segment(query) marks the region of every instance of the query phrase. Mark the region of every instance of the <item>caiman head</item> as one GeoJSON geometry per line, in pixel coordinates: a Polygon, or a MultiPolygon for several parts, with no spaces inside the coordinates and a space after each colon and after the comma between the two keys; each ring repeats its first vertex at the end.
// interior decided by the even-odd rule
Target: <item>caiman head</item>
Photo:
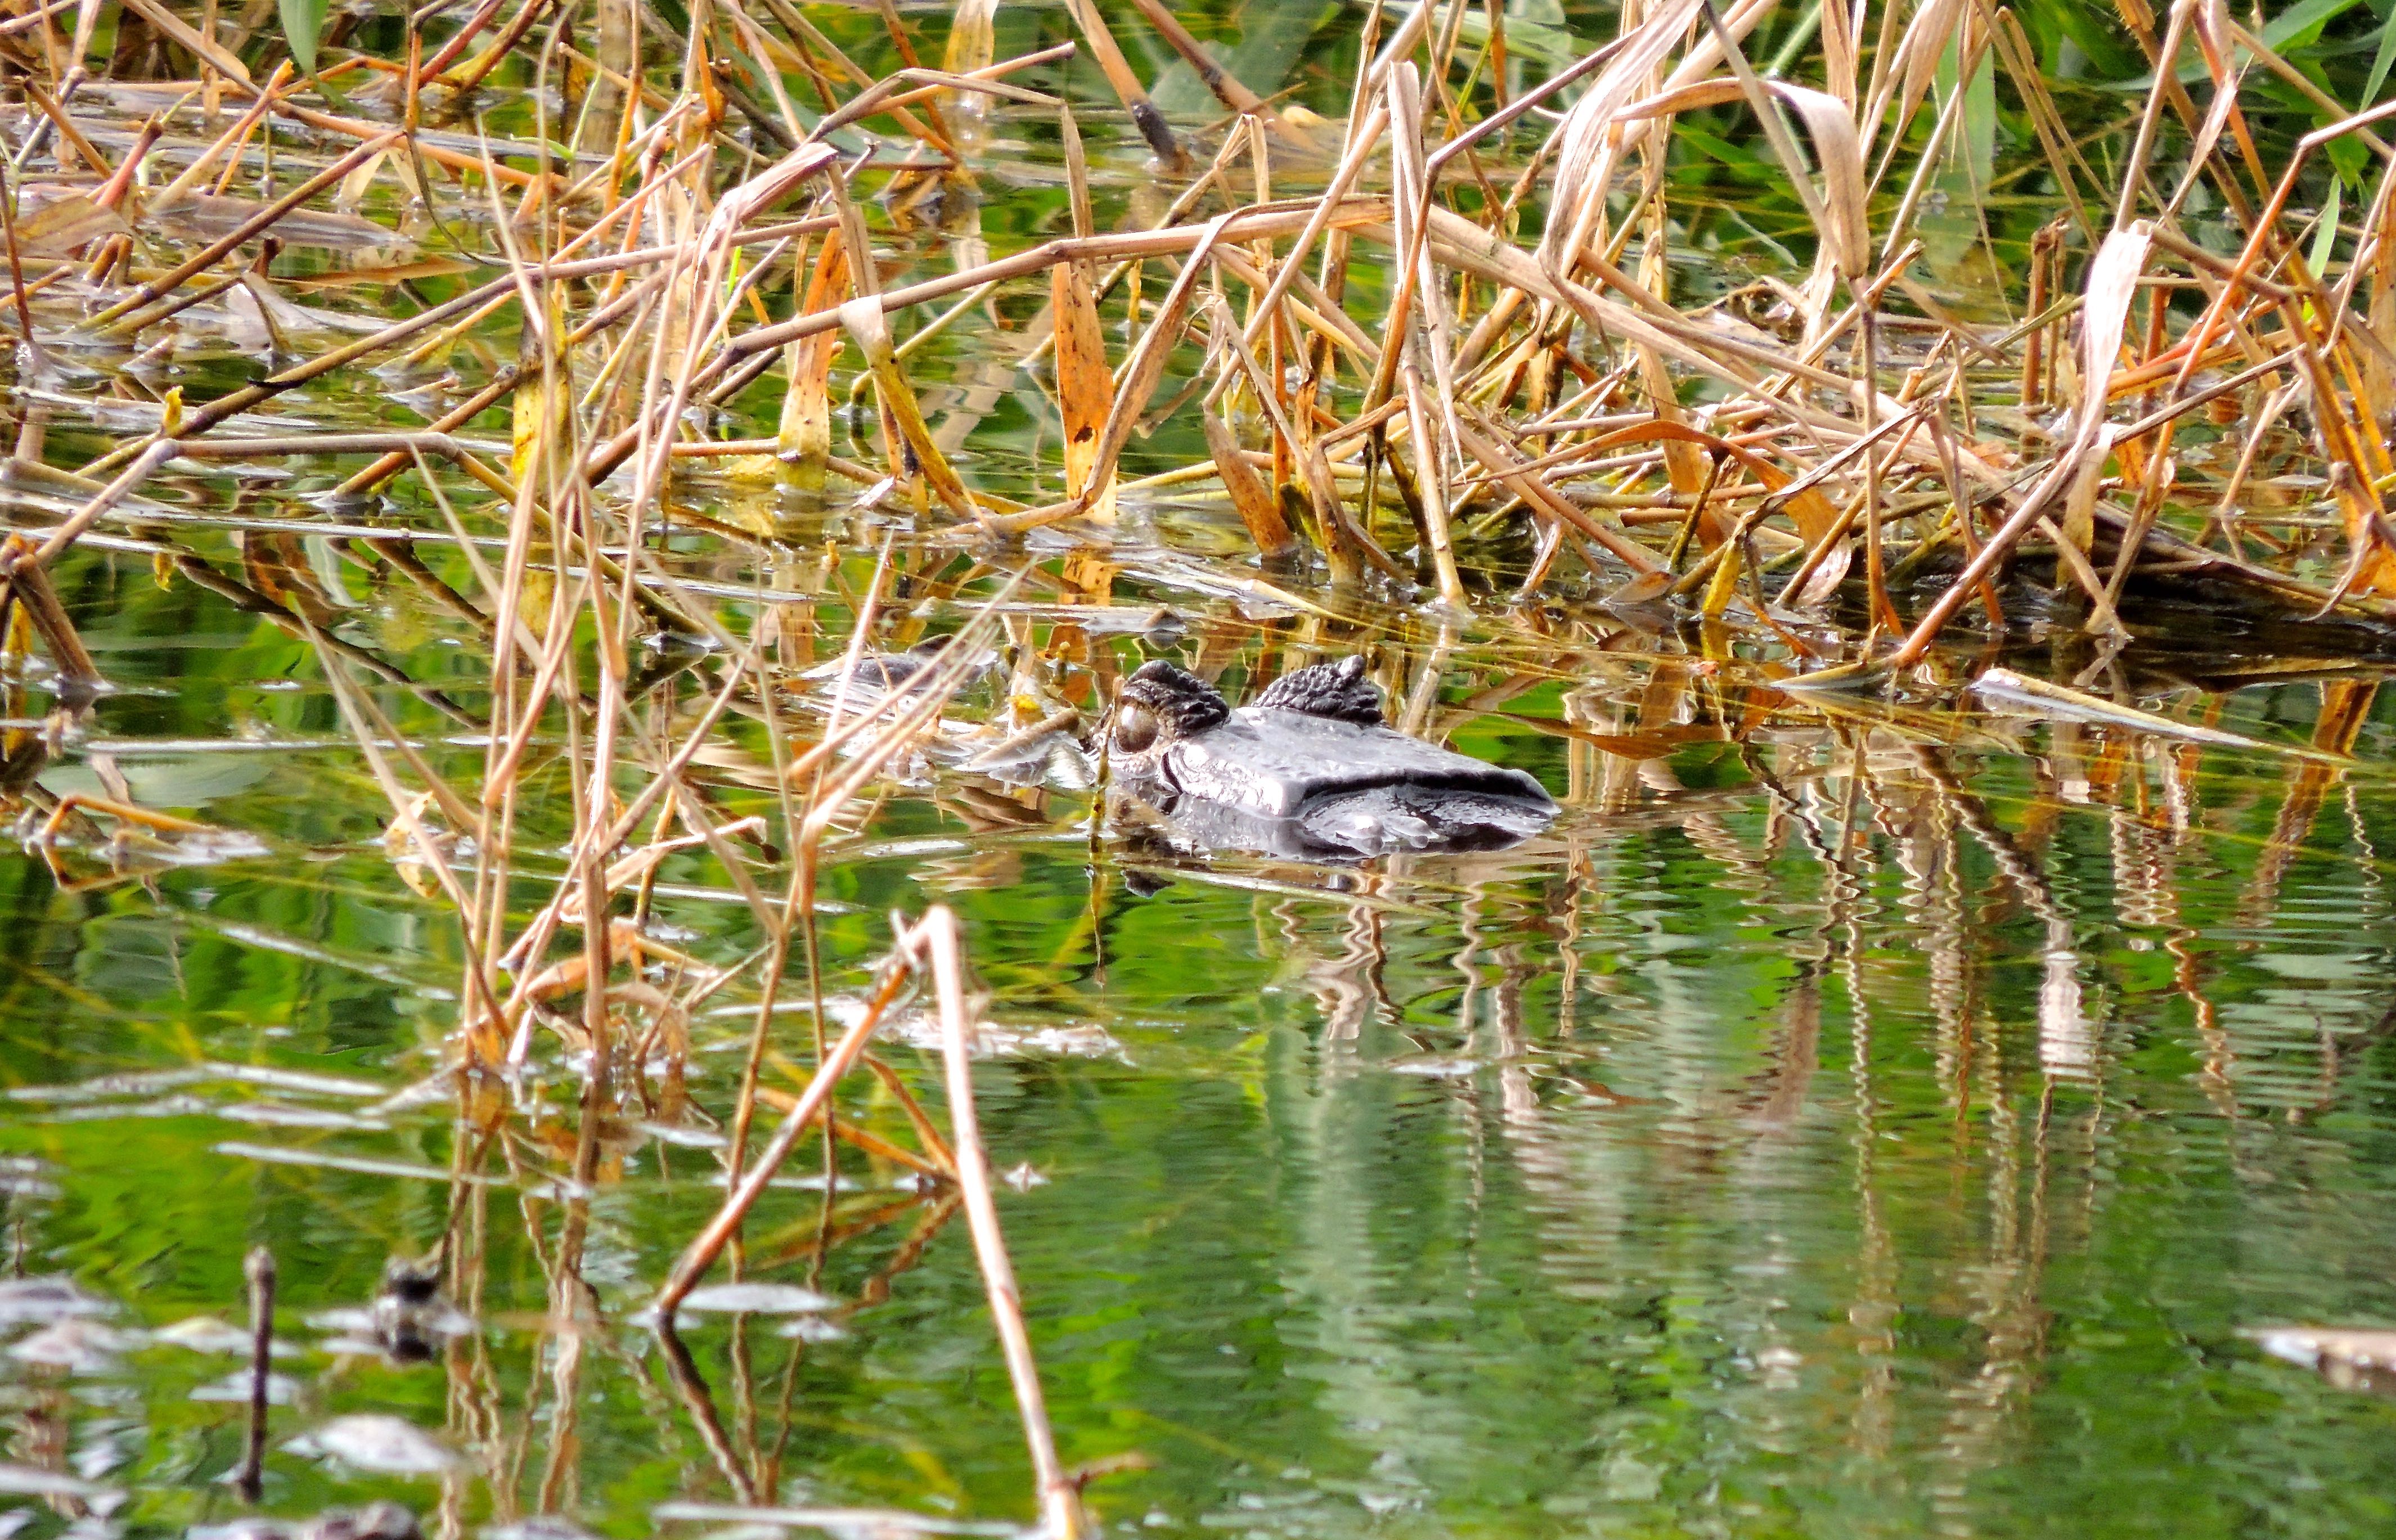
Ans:
{"type": "Polygon", "coordinates": [[[1382,693],[1366,676],[1362,657],[1349,657],[1292,671],[1233,711],[1215,689],[1169,661],[1151,661],[1124,683],[1106,735],[1117,773],[1138,798],[1183,823],[1198,843],[1278,852],[1328,852],[1351,856],[1397,849],[1495,848],[1545,828],[1554,805],[1536,778],[1392,730],[1385,724],[1382,693]]]}
{"type": "MultiPolygon", "coordinates": [[[[1126,679],[1120,692],[1110,729],[1110,752],[1127,761],[1154,756],[1175,742],[1189,739],[1226,722],[1231,711],[1220,693],[1173,662],[1158,659],[1143,665],[1126,679]]],[[[1249,703],[1252,708],[1285,710],[1371,727],[1385,725],[1381,689],[1364,676],[1365,660],[1359,655],[1297,669],[1270,684],[1249,703]]]]}
{"type": "Polygon", "coordinates": [[[1151,759],[1173,743],[1193,737],[1228,720],[1230,709],[1222,696],[1200,679],[1169,661],[1160,659],[1145,663],[1123,683],[1111,717],[1108,739],[1109,752],[1119,760],[1135,763],[1151,759]]]}

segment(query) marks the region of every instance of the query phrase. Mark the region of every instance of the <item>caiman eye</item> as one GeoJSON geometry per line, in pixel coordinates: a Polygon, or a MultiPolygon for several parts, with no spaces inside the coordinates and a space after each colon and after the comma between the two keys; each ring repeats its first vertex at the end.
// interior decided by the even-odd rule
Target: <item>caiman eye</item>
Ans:
{"type": "Polygon", "coordinates": [[[1159,721],[1151,711],[1136,701],[1125,701],[1118,705],[1113,731],[1113,747],[1122,752],[1134,753],[1145,751],[1155,742],[1159,732],[1159,721]]]}

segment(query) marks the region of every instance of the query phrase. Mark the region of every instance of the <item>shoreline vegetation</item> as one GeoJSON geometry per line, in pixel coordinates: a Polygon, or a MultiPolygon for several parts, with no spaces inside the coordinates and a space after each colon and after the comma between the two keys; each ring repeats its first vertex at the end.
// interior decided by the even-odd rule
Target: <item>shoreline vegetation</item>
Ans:
{"type": "MultiPolygon", "coordinates": [[[[1536,639],[1542,605],[1602,608],[1778,691],[1949,699],[1968,689],[2033,712],[2239,747],[2236,734],[2142,710],[2110,665],[2171,628],[2250,627],[2328,674],[2396,649],[2396,101],[2381,105],[2396,30],[2365,7],[2312,0],[2269,18],[2221,6],[1654,0],[1603,11],[1471,2],[1354,7],[1327,50],[1284,23],[1142,0],[1027,10],[727,0],[525,0],[331,9],[322,0],[14,0],[0,26],[14,433],[0,604],[15,670],[7,760],[45,848],[86,827],[175,845],[220,832],[120,792],[41,794],[32,777],[111,685],[54,578],[72,552],[152,562],[304,642],[382,799],[393,865],[462,928],[450,1062],[419,1093],[458,1099],[459,1171],[476,1169],[511,1120],[515,1076],[552,1039],[579,1080],[570,1185],[588,1191],[625,1108],[677,1095],[693,1016],[718,997],[753,1002],[753,1030],[723,1124],[725,1197],[655,1296],[660,1332],[737,1251],[743,1217],[804,1143],[909,1166],[966,1214],[1048,1533],[1086,1524],[1052,1437],[973,1108],[971,993],[957,919],[943,907],[900,924],[869,1010],[830,1030],[817,933],[819,862],[1009,630],[1022,603],[1104,603],[1111,542],[1159,498],[1211,509],[1232,549],[1203,558],[1217,591],[1281,613],[1336,618],[1373,607],[1536,639]],[[877,623],[926,580],[882,544],[875,569],[832,677],[829,720],[794,715],[781,610],[691,581],[661,556],[672,541],[776,542],[713,504],[728,489],[905,518],[952,557],[936,580],[973,613],[906,690],[851,706],[877,623]],[[409,677],[351,635],[281,540],[307,534],[412,585],[482,641],[448,686],[409,677]],[[646,924],[660,865],[689,851],[716,860],[765,939],[745,960],[703,962],[646,924]],[[284,513],[259,502],[238,577],[179,543],[171,478],[304,476],[284,513]],[[982,453],[943,352],[973,343],[1040,409],[1029,456],[982,453]],[[870,1046],[885,1010],[919,983],[936,1002],[941,1095],[927,1107],[870,1046]],[[759,747],[765,811],[723,818],[692,774],[737,726],[759,747]],[[292,408],[324,389],[386,398],[404,424],[332,431],[292,408]],[[857,1076],[903,1109],[906,1146],[842,1118],[833,1092],[857,1076]],[[400,702],[480,750],[473,776],[451,774],[393,721],[400,702]],[[2070,667],[2043,679],[1998,662],[2032,628],[2070,667]]],[[[1113,676],[1096,660],[1097,693],[1011,681],[985,757],[1087,726],[1113,676]]],[[[2360,709],[2288,751],[2324,770],[2348,765],[2360,709]]]]}

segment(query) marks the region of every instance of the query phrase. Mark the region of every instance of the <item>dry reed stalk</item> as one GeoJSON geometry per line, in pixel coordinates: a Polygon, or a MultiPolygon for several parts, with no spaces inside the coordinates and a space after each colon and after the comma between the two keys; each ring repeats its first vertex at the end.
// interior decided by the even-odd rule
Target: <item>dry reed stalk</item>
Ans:
{"type": "Polygon", "coordinates": [[[20,608],[47,648],[67,701],[85,699],[105,682],[47,578],[38,550],[22,535],[12,533],[0,541],[0,614],[12,605],[20,608]]]}
{"type": "Polygon", "coordinates": [[[1045,1534],[1054,1540],[1069,1540],[1084,1532],[1078,1494],[1059,1466],[1036,1363],[1021,1311],[1020,1292],[1006,1252],[992,1190],[990,1166],[980,1137],[971,1078],[971,1050],[958,926],[946,906],[934,906],[909,937],[908,950],[928,950],[939,1012],[953,1160],[977,1254],[1017,1401],[1032,1466],[1045,1534]]]}
{"type": "MultiPolygon", "coordinates": [[[[1374,387],[1376,395],[1386,394],[1389,365],[1394,362],[1415,454],[1413,482],[1441,603],[1458,610],[1469,606],[1457,562],[1451,523],[1451,481],[1459,465],[1461,432],[1457,423],[1455,365],[1439,278],[1425,248],[1434,181],[1424,156],[1420,79],[1410,61],[1389,72],[1387,107],[1375,109],[1391,126],[1394,244],[1404,265],[1391,321],[1392,343],[1374,387]],[[1428,357],[1443,410],[1435,415],[1427,408],[1422,363],[1428,357]]],[[[1372,126],[1357,137],[1360,150],[1371,149],[1372,126]]],[[[1460,17],[1461,4],[1452,0],[1451,12],[1460,17]]]]}
{"type": "Polygon", "coordinates": [[[885,1014],[909,983],[908,971],[894,960],[858,1020],[828,1049],[804,1091],[715,1215],[685,1249],[656,1298],[655,1308],[660,1317],[671,1321],[683,1301],[713,1265],[807,1129],[829,1106],[833,1090],[859,1057],[885,1014]]]}
{"type": "MultiPolygon", "coordinates": [[[[2203,405],[2283,372],[2308,392],[2350,559],[2327,591],[2236,554],[2205,570],[2368,609],[2396,591],[2396,531],[2382,492],[2396,473],[2368,404],[2385,397],[2395,174],[2373,198],[2363,240],[2335,284],[2312,277],[2305,225],[2289,213],[2299,176],[2316,153],[2348,134],[2383,155],[2386,110],[2332,115],[2274,178],[2265,174],[2239,98],[2232,47],[2279,73],[2290,65],[2203,7],[2176,7],[2122,169],[2108,250],[2142,208],[2141,250],[2187,264],[2204,308],[2175,339],[2169,291],[2151,288],[2145,345],[2127,363],[2102,338],[2101,253],[2084,302],[2043,302],[2063,291],[2060,224],[2033,244],[2030,321],[1996,340],[1948,319],[1904,275],[1918,252],[1910,226],[1966,122],[1963,90],[1947,91],[1926,137],[1917,115],[1950,57],[1963,76],[2002,64],[2022,93],[2047,166],[2082,223],[2081,183],[2096,184],[2033,71],[2017,21],[1975,1],[1825,7],[1818,83],[1756,75],[1741,48],[1768,5],[1667,0],[1626,16],[1621,36],[1473,120],[1475,73],[1504,67],[1502,20],[1483,62],[1459,50],[1464,6],[1412,7],[1386,42],[1360,48],[1351,111],[1327,187],[1276,203],[1263,136],[1288,125],[1237,81],[1209,78],[1245,117],[1159,229],[1098,234],[1070,110],[999,77],[1058,51],[992,64],[987,7],[961,9],[947,70],[923,70],[895,10],[877,5],[904,68],[872,78],[782,0],[679,37],[683,90],[634,130],[644,86],[636,54],[603,45],[615,104],[573,131],[597,147],[589,175],[500,167],[490,150],[429,157],[496,188],[529,189],[512,212],[493,204],[509,271],[374,335],[231,392],[88,466],[87,501],[28,556],[37,571],[174,455],[377,454],[349,489],[366,490],[430,455],[451,459],[513,505],[500,570],[486,569],[442,502],[489,604],[496,752],[477,805],[503,847],[516,776],[545,710],[563,709],[577,769],[573,872],[578,903],[609,897],[632,714],[623,697],[637,617],[672,617],[727,641],[703,606],[675,599],[646,549],[676,459],[773,450],[830,468],[830,369],[845,331],[860,344],[886,433],[889,468],[1001,535],[1067,518],[1103,519],[1130,438],[1153,427],[1203,388],[1157,404],[1170,358],[1201,331],[1212,386],[1205,391],[1208,474],[1220,479],[1260,552],[1293,542],[1274,485],[1264,485],[1216,410],[1235,380],[1272,423],[1274,479],[1322,531],[1326,557],[1343,578],[1404,570],[1371,539],[1378,477],[1386,470],[1443,600],[1467,601],[1453,524],[1501,486],[1519,505],[1475,517],[1487,529],[1527,521],[1541,533],[1537,578],[1580,540],[1640,574],[1701,536],[1710,553],[1677,580],[1704,616],[1724,615],[1760,551],[1788,551],[1783,604],[1827,599],[1859,548],[1870,614],[1884,631],[1903,629],[1889,593],[1898,577],[1959,538],[1964,571],[1918,620],[1896,657],[1913,662],[1974,594],[1995,614],[1996,565],[2047,535],[2104,622],[2133,576],[2195,570],[2167,527],[2176,422],[2203,405]],[[878,293],[881,285],[861,203],[820,137],[879,113],[938,154],[965,149],[965,106],[996,96],[1064,113],[1072,237],[878,293]],[[1794,358],[1672,302],[1659,237],[1633,260],[1629,243],[1675,229],[1674,189],[1656,172],[1675,115],[1741,101],[1804,208],[1817,251],[1794,358]],[[906,359],[969,307],[1044,275],[1056,322],[1059,405],[1067,419],[1066,501],[1026,511],[965,485],[926,420],[906,359]],[[243,443],[200,438],[276,396],[385,350],[417,344],[417,357],[471,345],[476,329],[511,302],[527,318],[521,358],[421,431],[243,443]],[[1983,437],[1961,371],[1964,354],[2003,365],[2034,409],[2059,395],[2074,404],[2069,443],[1983,437]],[[813,76],[825,113],[798,154],[719,174],[727,111],[796,137],[799,119],[778,77],[792,64],[813,76]],[[782,428],[772,444],[691,438],[690,409],[730,403],[779,357],[791,380],[782,428]],[[1509,192],[1483,166],[1486,136],[1571,85],[1586,87],[1509,192]],[[1384,246],[1394,296],[1376,339],[1350,313],[1347,275],[1355,236],[1384,246]],[[1654,431],[1540,426],[1527,452],[1519,415],[1547,413],[1571,390],[1619,416],[1644,389],[1654,431]],[[836,231],[791,320],[773,323],[763,302],[783,242],[836,231]],[[452,437],[475,413],[510,398],[528,432],[502,477],[452,437]],[[1119,371],[1106,360],[1104,306],[1136,263],[1180,263],[1160,305],[1133,285],[1126,331],[1136,339],[1119,371]],[[2225,261],[2185,236],[2179,212],[2198,176],[2213,179],[2243,246],[2225,261]],[[762,227],[775,198],[820,175],[834,212],[762,227]],[[968,298],[899,349],[887,317],[929,300],[968,298]],[[1531,203],[1541,167],[1554,167],[1543,235],[1525,251],[1510,223],[1531,203]],[[2216,89],[2200,115],[2176,84],[2193,41],[2216,89]],[[1927,365],[1884,300],[1911,297],[1931,317],[1927,365]],[[1867,196],[1914,161],[1894,217],[1873,226],[1867,196]],[[762,81],[770,110],[717,89],[728,61],[762,81]],[[2184,170],[2155,164],[2170,113],[2188,132],[2184,170]],[[2077,303],[2086,348],[2075,376],[2055,339],[2077,303]],[[1608,209],[1619,166],[1646,173],[1628,219],[1608,209]],[[1386,132],[1392,184],[1386,198],[1358,195],[1386,132]],[[1231,192],[1231,156],[1245,153],[1256,177],[1209,219],[1199,202],[1231,192]],[[1339,352],[1360,365],[1363,404],[1337,391],[1339,352]],[[629,499],[592,485],[634,461],[629,499]],[[2121,462],[2122,508],[2099,484],[2109,453],[2121,462]],[[601,200],[588,224],[563,201],[568,188],[601,200]],[[2114,539],[2110,576],[2090,561],[2097,531],[2114,539]],[[1890,395],[1879,378],[1892,360],[1914,372],[1890,395]],[[565,640],[584,618],[598,647],[586,656],[565,640]],[[573,259],[604,229],[614,256],[573,259]],[[2110,405],[2135,393],[2129,428],[2107,419],[2110,405]]],[[[231,270],[243,241],[268,235],[313,193],[438,148],[417,124],[414,91],[461,58],[470,39],[529,37],[543,6],[482,6],[427,62],[412,27],[403,127],[353,123],[300,104],[287,68],[259,86],[207,58],[247,107],[168,191],[169,202],[273,117],[362,140],[220,240],[104,311],[100,324],[138,330],[248,280],[231,270]]],[[[1093,7],[1074,17],[1124,100],[1145,101],[1093,7]]],[[[79,72],[60,75],[37,135],[85,155],[69,111],[79,72]]],[[[139,150],[113,166],[89,149],[103,201],[126,191],[139,150]]],[[[1213,68],[1163,7],[1140,9],[1205,74],[1213,68]]],[[[136,242],[83,248],[94,272],[130,271],[136,242]]],[[[635,801],[665,814],[682,794],[659,775],[635,801]]],[[[585,939],[596,994],[605,997],[605,925],[585,939]]],[[[1151,106],[1140,126],[1168,156],[1179,149],[1151,106]]],[[[2228,495],[2254,470],[2260,431],[2243,446],[2228,495]]],[[[487,912],[504,856],[471,901],[487,912]]]]}
{"type": "Polygon", "coordinates": [[[937,905],[912,926],[900,926],[882,978],[859,1018],[831,1047],[771,1137],[717,1212],[680,1255],[654,1302],[662,1333],[669,1333],[678,1307],[719,1257],[806,1130],[828,1112],[838,1083],[855,1065],[912,974],[929,973],[938,1002],[951,1125],[940,1163],[952,1171],[962,1199],[1025,1434],[1045,1533],[1064,1540],[1085,1530],[1077,1492],[1059,1463],[1020,1301],[1020,1290],[1005,1249],[978,1124],[971,1077],[972,1050],[959,935],[952,911],[937,905]]]}
{"type": "Polygon", "coordinates": [[[151,25],[239,86],[247,88],[252,82],[246,67],[234,56],[223,49],[216,40],[205,36],[157,0],[123,0],[125,9],[135,13],[151,25]]]}
{"type": "MultiPolygon", "coordinates": [[[[2083,405],[2073,437],[2064,452],[1941,596],[1931,604],[1886,663],[1889,669],[1908,668],[1922,658],[1948,621],[2043,514],[2046,506],[2087,468],[2105,446],[2105,395],[2092,390],[2083,405]]],[[[2101,378],[2118,352],[2138,272],[2143,270],[2150,244],[2146,229],[2143,225],[2112,231],[2090,265],[2083,314],[2084,377],[2101,378]]]]}
{"type": "Polygon", "coordinates": [[[1125,60],[1094,0],[1066,0],[1068,10],[1109,83],[1116,92],[1139,133],[1167,169],[1178,174],[1185,168],[1188,160],[1178,139],[1125,60]]]}
{"type": "Polygon", "coordinates": [[[206,246],[182,263],[97,313],[87,325],[94,329],[118,329],[131,334],[173,312],[127,323],[125,318],[165,297],[190,278],[219,262],[305,202],[326,190],[399,141],[399,134],[387,131],[369,139],[242,222],[234,231],[206,246]]]}

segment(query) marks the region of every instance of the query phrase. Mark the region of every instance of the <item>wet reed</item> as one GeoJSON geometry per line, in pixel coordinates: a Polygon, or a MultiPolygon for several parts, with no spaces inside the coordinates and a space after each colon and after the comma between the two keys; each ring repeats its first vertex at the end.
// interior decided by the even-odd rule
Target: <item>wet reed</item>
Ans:
{"type": "MultiPolygon", "coordinates": [[[[823,843],[937,721],[998,618],[994,601],[906,691],[851,709],[885,573],[864,598],[825,721],[792,715],[772,627],[737,628],[661,556],[689,460],[815,492],[832,484],[952,532],[988,580],[1029,572],[1035,532],[1102,560],[1119,507],[1159,489],[1222,499],[1255,549],[1235,581],[1304,611],[1364,591],[1453,618],[1569,591],[1692,626],[1707,656],[1765,655],[1781,687],[1948,686],[1937,647],[2002,630],[2020,570],[2052,575],[2065,611],[2101,648],[2125,640],[2124,604],[2158,589],[2298,620],[2396,621],[2396,466],[2384,428],[2396,399],[2396,156],[2376,131],[2396,105],[2352,112],[2223,10],[2188,4],[2130,24],[2153,73],[2117,164],[2101,179],[2052,99],[2014,13],[1972,3],[1820,8],[1818,38],[1790,37],[1767,0],[1625,5],[1615,37],[1527,79],[1495,6],[1375,7],[1343,113],[1320,117],[1231,74],[1165,5],[1069,3],[1071,41],[996,60],[993,6],[962,0],[945,26],[885,6],[872,69],[784,0],[708,0],[677,36],[639,3],[515,0],[409,13],[398,48],[352,48],[346,10],[303,50],[208,6],[15,9],[5,234],[21,378],[65,355],[170,356],[181,317],[237,301],[271,334],[300,292],[438,281],[444,297],[319,352],[280,346],[257,378],[202,403],[168,392],[105,454],[54,467],[30,405],[10,462],[20,525],[0,551],[0,631],[18,657],[42,655],[68,710],[106,684],[47,577],[78,542],[126,538],[309,644],[390,812],[393,858],[454,909],[465,939],[451,1086],[473,1150],[505,1122],[517,1076],[554,1043],[583,1087],[570,1182],[596,1179],[608,1118],[680,1072],[694,1012],[733,988],[756,1012],[723,1154],[730,1195],[662,1287],[662,1319],[729,1258],[754,1201],[808,1135],[915,1163],[965,1210],[1025,1429],[1044,1525],[1061,1535],[1080,1522],[1050,1436],[974,1111],[960,936],[945,909],[895,923],[890,967],[862,1017],[832,1038],[813,930],[823,843]],[[293,572],[254,559],[237,579],[170,541],[172,510],[142,494],[173,463],[339,458],[347,507],[410,481],[440,510],[442,529],[350,531],[482,638],[483,707],[469,711],[344,641],[293,572]],[[1925,212],[1977,111],[1953,81],[1995,76],[2030,119],[2053,219],[2031,243],[2010,320],[1964,319],[1922,274],[1925,212]],[[927,408],[916,360],[940,329],[1027,294],[1045,303],[1014,342],[1055,407],[1062,492],[1042,502],[984,485],[927,408]],[[1804,214],[1805,259],[1765,286],[1760,313],[1674,290],[1674,242],[1692,226],[1671,170],[1679,124],[1727,113],[1804,214]],[[1056,237],[885,288],[877,242],[924,203],[969,205],[997,118],[1058,136],[1067,208],[1056,237]],[[329,378],[466,357],[499,326],[515,340],[422,428],[333,434],[278,430],[277,400],[329,378]],[[763,940],[730,967],[690,957],[643,923],[659,865],[687,850],[719,863],[763,940]],[[1085,51],[1140,137],[1169,195],[1155,217],[1103,226],[1084,133],[1111,104],[1057,86],[1085,51]],[[386,185],[423,204],[422,258],[293,280],[276,251],[379,236],[354,210],[386,185]],[[945,1132],[870,1047],[885,1009],[923,975],[938,1000],[945,1132]],[[738,723],[769,744],[771,816],[724,819],[692,769],[738,723]],[[1221,102],[1213,125],[1168,122],[1115,33],[1149,31],[1221,102]],[[453,781],[395,726],[376,695],[399,684],[477,736],[479,773],[453,781]],[[2269,162],[2241,104],[2250,78],[2289,82],[2328,120],[2269,162]],[[846,1127],[835,1093],[862,1066],[906,1099],[914,1149],[846,1127]],[[712,684],[680,710],[649,710],[649,657],[660,637],[716,659],[712,684]],[[794,1101],[768,1082],[784,992],[808,990],[812,1069],[794,1101]],[[1206,454],[1139,480],[1125,474],[1135,442],[1194,416],[1206,454]],[[2321,496],[2264,511],[2243,497],[2262,463],[2313,465],[2321,496]],[[87,107],[103,84],[155,105],[129,146],[87,107]],[[845,361],[867,425],[862,461],[832,454],[845,361]],[[530,859],[527,808],[563,797],[566,839],[530,859]],[[771,436],[713,437],[708,425],[779,398],[771,436]],[[489,121],[494,78],[524,87],[511,133],[489,121]],[[273,141],[269,191],[230,191],[273,141]],[[161,186],[146,156],[171,136],[180,170],[161,186]],[[456,587],[411,553],[454,550],[456,587]],[[504,445],[471,428],[505,406],[504,445]]],[[[203,826],[88,796],[50,811],[181,838],[203,826]]],[[[2108,701],[2034,680],[2014,687],[2104,721],[2108,701]]],[[[1045,702],[1015,726],[1059,732],[1074,714],[1045,702]]]]}

